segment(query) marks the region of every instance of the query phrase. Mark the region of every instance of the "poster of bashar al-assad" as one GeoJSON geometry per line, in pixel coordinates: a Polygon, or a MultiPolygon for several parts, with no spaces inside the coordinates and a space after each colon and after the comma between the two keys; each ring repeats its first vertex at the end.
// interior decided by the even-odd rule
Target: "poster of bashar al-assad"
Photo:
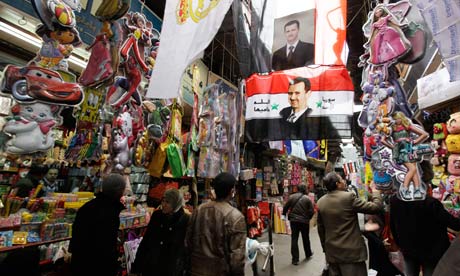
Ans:
{"type": "Polygon", "coordinates": [[[304,11],[291,14],[281,17],[275,19],[274,25],[274,29],[272,65],[272,69],[276,71],[301,67],[306,66],[311,64],[315,64],[315,46],[314,42],[315,36],[315,9],[312,8],[304,11]]]}

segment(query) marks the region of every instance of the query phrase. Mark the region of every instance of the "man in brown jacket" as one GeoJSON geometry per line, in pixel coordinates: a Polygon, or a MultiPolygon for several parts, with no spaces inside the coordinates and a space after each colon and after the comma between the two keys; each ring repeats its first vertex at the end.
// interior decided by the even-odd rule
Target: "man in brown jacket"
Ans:
{"type": "Polygon", "coordinates": [[[227,276],[235,276],[244,275],[245,255],[245,245],[247,236],[245,219],[239,210],[233,207],[229,202],[233,197],[236,180],[234,176],[228,173],[221,173],[215,177],[212,183],[216,196],[216,200],[201,205],[193,212],[186,236],[186,245],[190,255],[190,271],[192,276],[214,276],[218,275],[227,276]]]}
{"type": "Polygon", "coordinates": [[[357,213],[374,214],[382,211],[382,204],[379,191],[373,189],[372,198],[372,202],[367,202],[360,199],[352,192],[347,192],[347,186],[345,181],[341,176],[334,172],[330,172],[323,179],[324,184],[328,191],[328,194],[322,197],[318,202],[318,231],[322,247],[329,265],[329,276],[367,276],[367,270],[365,262],[367,259],[367,249],[359,227],[357,213]]]}

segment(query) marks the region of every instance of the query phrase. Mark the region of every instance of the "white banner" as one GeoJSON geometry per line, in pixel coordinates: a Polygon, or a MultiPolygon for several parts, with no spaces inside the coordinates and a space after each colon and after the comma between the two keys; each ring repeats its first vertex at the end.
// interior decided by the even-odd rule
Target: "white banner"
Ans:
{"type": "Polygon", "coordinates": [[[220,27],[225,16],[233,0],[167,0],[166,4],[163,24],[160,39],[160,44],[156,61],[148,87],[146,98],[175,98],[179,96],[179,88],[182,75],[186,67],[199,56],[212,40],[220,27]]]}

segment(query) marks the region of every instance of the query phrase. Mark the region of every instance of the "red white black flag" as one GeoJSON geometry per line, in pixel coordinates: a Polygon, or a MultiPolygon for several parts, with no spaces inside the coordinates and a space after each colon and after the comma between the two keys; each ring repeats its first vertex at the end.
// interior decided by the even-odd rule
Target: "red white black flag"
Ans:
{"type": "Polygon", "coordinates": [[[245,134],[248,141],[255,142],[281,140],[309,140],[332,139],[351,138],[354,89],[347,70],[344,66],[318,66],[314,68],[306,67],[274,72],[264,75],[254,74],[246,80],[246,93],[245,134]],[[308,96],[306,109],[295,121],[291,121],[292,109],[288,92],[290,83],[298,77],[308,78],[311,85],[311,92],[308,96]]]}

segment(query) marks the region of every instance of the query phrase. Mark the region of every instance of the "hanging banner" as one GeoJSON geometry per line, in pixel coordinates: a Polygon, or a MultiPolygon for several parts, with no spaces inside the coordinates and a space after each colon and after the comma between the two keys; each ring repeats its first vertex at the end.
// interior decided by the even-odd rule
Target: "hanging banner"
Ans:
{"type": "Polygon", "coordinates": [[[326,162],[327,160],[327,140],[319,140],[315,141],[311,140],[285,140],[284,143],[286,150],[287,154],[290,155],[295,156],[306,161],[309,157],[319,161],[326,162]]]}
{"type": "Polygon", "coordinates": [[[147,98],[174,98],[178,97],[180,84],[182,75],[187,66],[194,60],[201,55],[202,51],[207,47],[217,32],[233,0],[217,0],[213,1],[209,0],[205,1],[201,0],[171,0],[166,2],[165,13],[160,39],[161,42],[158,50],[158,54],[146,95],[147,98]]]}
{"type": "Polygon", "coordinates": [[[275,72],[265,75],[253,75],[246,80],[246,122],[245,131],[246,139],[250,142],[256,142],[280,140],[310,140],[351,138],[354,91],[352,83],[346,68],[342,66],[320,66],[315,68],[304,67],[290,70],[275,72]],[[310,88],[301,80],[308,79],[310,88]]]}
{"type": "Polygon", "coordinates": [[[233,6],[235,28],[237,32],[238,53],[240,62],[240,70],[243,77],[247,77],[253,73],[259,73],[296,68],[314,64],[331,65],[343,65],[345,61],[345,53],[344,49],[346,34],[346,0],[330,0],[326,1],[312,0],[291,0],[287,2],[280,0],[273,1],[265,0],[235,0],[233,6]]]}

